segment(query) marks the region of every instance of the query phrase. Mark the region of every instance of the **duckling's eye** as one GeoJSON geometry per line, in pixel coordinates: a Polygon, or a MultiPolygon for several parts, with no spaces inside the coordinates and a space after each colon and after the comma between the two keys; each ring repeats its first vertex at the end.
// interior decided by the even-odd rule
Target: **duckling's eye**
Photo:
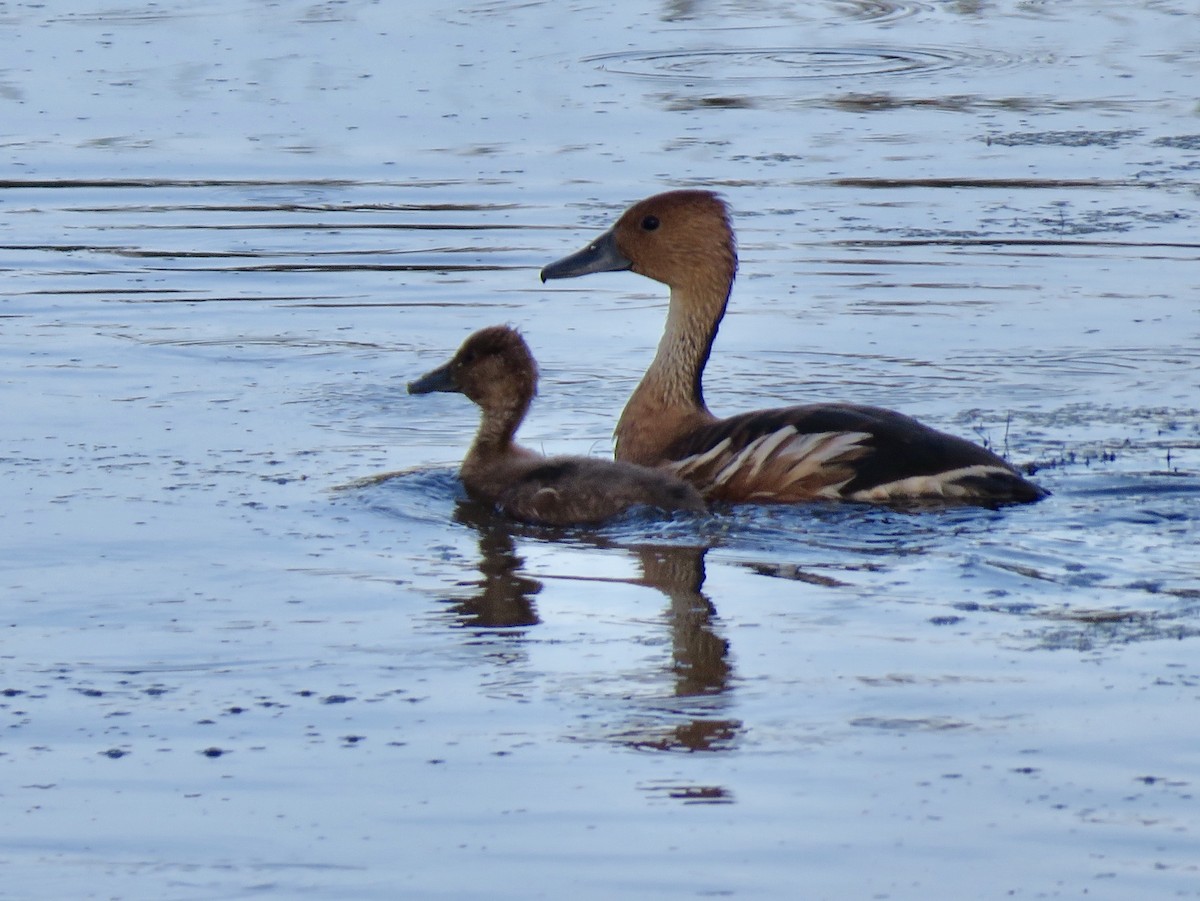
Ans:
{"type": "Polygon", "coordinates": [[[659,228],[660,222],[656,216],[648,215],[642,219],[641,227],[646,231],[653,231],[659,228]]]}

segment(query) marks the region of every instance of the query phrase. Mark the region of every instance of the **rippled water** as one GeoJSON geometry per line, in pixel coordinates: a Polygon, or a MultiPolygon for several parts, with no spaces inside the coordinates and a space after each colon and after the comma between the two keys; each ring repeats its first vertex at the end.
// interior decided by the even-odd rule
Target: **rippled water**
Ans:
{"type": "Polygon", "coordinates": [[[1194,9],[1181,2],[673,3],[280,3],[0,5],[7,54],[0,64],[0,359],[4,363],[0,525],[7,617],[0,662],[3,898],[480,897],[1192,897],[1200,893],[1196,858],[1200,607],[1200,247],[1194,227],[1200,156],[1194,9]],[[742,271],[706,377],[706,398],[718,412],[826,398],[894,406],[1030,464],[1054,496],[1033,508],[908,511],[832,505],[729,510],[665,521],[634,515],[595,531],[516,528],[465,502],[454,472],[476,421],[460,396],[408,397],[403,387],[486,323],[520,325],[542,364],[543,385],[522,439],[549,452],[609,454],[612,424],[658,343],[665,305],[661,287],[624,273],[540,286],[538,268],[581,245],[632,200],[682,184],[715,187],[734,205],[742,271]]]}

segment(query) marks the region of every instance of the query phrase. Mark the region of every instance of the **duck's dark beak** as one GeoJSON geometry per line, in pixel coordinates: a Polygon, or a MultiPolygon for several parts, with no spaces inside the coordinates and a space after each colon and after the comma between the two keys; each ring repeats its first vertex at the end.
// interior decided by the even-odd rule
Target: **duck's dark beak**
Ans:
{"type": "Polygon", "coordinates": [[[550,264],[543,268],[540,273],[542,282],[554,279],[570,278],[598,272],[623,271],[631,269],[633,264],[621,252],[617,246],[613,231],[611,228],[582,250],[550,264]]]}
{"type": "Polygon", "coordinates": [[[437,392],[457,392],[461,390],[454,375],[451,361],[438,368],[433,370],[414,381],[409,383],[407,387],[408,393],[416,395],[437,392]]]}

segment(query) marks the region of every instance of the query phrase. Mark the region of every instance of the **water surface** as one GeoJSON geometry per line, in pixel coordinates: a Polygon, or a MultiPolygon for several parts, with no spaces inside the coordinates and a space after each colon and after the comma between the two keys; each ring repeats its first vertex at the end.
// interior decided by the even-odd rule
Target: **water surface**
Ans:
{"type": "Polygon", "coordinates": [[[311,4],[0,6],[7,55],[0,69],[0,324],[6,428],[0,447],[5,642],[0,652],[3,898],[201,898],[1195,897],[1200,595],[1200,318],[1194,214],[1200,153],[1193,9],[1178,2],[661,3],[311,4]],[[624,273],[540,286],[538,268],[585,243],[633,199],[678,185],[717,188],[734,206],[742,271],[706,377],[706,398],[718,413],[788,402],[844,400],[896,407],[1032,466],[1053,497],[1031,508],[906,511],[843,505],[728,510],[665,521],[637,514],[598,530],[549,531],[508,525],[465,501],[453,471],[475,427],[474,410],[459,396],[408,397],[402,389],[480,326],[507,321],[523,329],[543,369],[543,388],[521,437],[546,452],[610,454],[612,424],[658,343],[666,300],[660,286],[624,273]]]}

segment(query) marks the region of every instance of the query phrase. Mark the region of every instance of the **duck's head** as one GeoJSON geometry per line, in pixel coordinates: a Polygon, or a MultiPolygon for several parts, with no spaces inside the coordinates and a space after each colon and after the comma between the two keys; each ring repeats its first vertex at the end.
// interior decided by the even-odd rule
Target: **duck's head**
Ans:
{"type": "Polygon", "coordinates": [[[699,279],[725,285],[726,292],[736,272],[737,261],[736,246],[727,205],[716,193],[702,190],[678,190],[652,196],[631,206],[612,227],[583,249],[545,267],[541,272],[542,281],[580,276],[596,272],[629,270],[674,287],[694,285],[699,279]]]}
{"type": "Polygon", "coordinates": [[[492,326],[480,330],[471,335],[447,363],[407,385],[408,393],[457,392],[465,395],[486,410],[507,410],[527,404],[536,393],[537,365],[526,343],[516,330],[507,326],[492,326]]]}

